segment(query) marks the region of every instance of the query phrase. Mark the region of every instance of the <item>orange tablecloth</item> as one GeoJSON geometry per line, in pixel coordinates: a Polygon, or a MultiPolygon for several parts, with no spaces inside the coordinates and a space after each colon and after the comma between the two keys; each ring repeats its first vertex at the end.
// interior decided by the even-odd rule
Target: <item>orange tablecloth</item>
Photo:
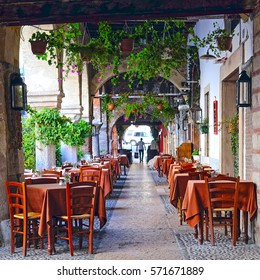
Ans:
{"type": "Polygon", "coordinates": [[[121,165],[124,165],[129,168],[129,164],[130,166],[129,161],[127,155],[120,155],[119,157],[119,161],[121,165]]]}
{"type": "Polygon", "coordinates": [[[189,174],[187,173],[176,173],[171,179],[170,183],[169,181],[170,195],[170,202],[176,209],[177,207],[178,199],[183,199],[185,194],[186,189],[189,178],[189,174]]]}
{"type": "Polygon", "coordinates": [[[173,164],[174,162],[174,158],[165,158],[164,160],[163,158],[162,165],[162,170],[163,176],[164,174],[167,178],[168,176],[169,171],[170,167],[170,164],[173,164]]]}
{"type": "Polygon", "coordinates": [[[168,182],[170,182],[176,173],[179,173],[179,171],[181,168],[182,167],[176,164],[170,164],[168,175],[168,182]]]}
{"type": "Polygon", "coordinates": [[[164,174],[168,173],[168,169],[167,169],[169,166],[171,162],[172,164],[172,158],[169,154],[168,156],[164,155],[165,156],[155,156],[154,158],[154,162],[153,167],[158,171],[159,175],[160,176],[164,174]],[[165,161],[168,161],[168,163],[165,163],[165,161]]]}
{"type": "MultiPolygon", "coordinates": [[[[205,189],[205,180],[189,180],[187,184],[186,190],[182,206],[182,210],[185,212],[186,222],[192,227],[198,224],[201,220],[201,212],[209,207],[209,202],[207,193],[205,189]]],[[[240,185],[238,197],[238,208],[249,213],[250,215],[250,220],[253,220],[255,218],[257,210],[257,202],[255,188],[254,183],[249,181],[240,181],[240,185]]]]}
{"type": "MultiPolygon", "coordinates": [[[[36,184],[34,185],[27,185],[28,207],[28,211],[40,212],[41,216],[39,228],[39,235],[43,236],[45,232],[48,231],[48,248],[50,254],[52,250],[51,247],[51,241],[50,224],[53,216],[58,216],[66,214],[66,186],[62,186],[58,184],[36,184]]],[[[100,222],[100,227],[104,226],[107,220],[106,215],[105,201],[103,189],[99,188],[98,190],[95,214],[99,218],[100,222]]]]}

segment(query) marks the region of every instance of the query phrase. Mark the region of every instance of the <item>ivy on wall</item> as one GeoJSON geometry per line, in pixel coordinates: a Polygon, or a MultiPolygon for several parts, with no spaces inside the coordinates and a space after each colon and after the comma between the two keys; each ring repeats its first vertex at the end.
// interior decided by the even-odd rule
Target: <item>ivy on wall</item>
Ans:
{"type": "Polygon", "coordinates": [[[51,144],[56,146],[56,152],[57,166],[61,166],[61,160],[60,143],[62,142],[68,145],[73,146],[80,146],[84,145],[86,138],[90,136],[92,128],[90,124],[81,119],[78,123],[73,123],[70,118],[60,114],[60,112],[56,109],[44,108],[40,111],[35,110],[28,106],[27,112],[29,117],[23,119],[22,123],[23,129],[23,143],[24,161],[24,165],[26,169],[35,169],[35,141],[37,140],[45,145],[51,145],[51,144]]]}

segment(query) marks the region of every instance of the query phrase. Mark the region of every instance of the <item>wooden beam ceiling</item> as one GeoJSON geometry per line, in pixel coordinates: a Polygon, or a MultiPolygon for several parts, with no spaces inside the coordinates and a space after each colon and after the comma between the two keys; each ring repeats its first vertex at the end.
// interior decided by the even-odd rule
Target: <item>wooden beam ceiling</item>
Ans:
{"type": "Polygon", "coordinates": [[[90,1],[82,0],[59,0],[55,1],[51,0],[40,0],[36,1],[20,0],[0,0],[0,26],[11,25],[24,25],[47,24],[75,22],[97,22],[101,20],[134,20],[159,19],[173,17],[184,17],[228,14],[251,13],[257,4],[258,0],[177,0],[172,1],[168,0],[157,0],[153,1],[147,0],[103,0],[105,1],[95,0],[90,1]]]}

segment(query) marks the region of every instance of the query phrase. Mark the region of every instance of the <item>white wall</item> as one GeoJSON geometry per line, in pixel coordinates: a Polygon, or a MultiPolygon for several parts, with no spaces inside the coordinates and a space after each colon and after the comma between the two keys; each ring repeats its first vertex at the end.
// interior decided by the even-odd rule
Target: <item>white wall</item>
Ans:
{"type": "MultiPolygon", "coordinates": [[[[205,144],[205,135],[201,135],[201,140],[202,160],[206,163],[211,163],[212,167],[218,169],[219,155],[219,134],[215,136],[213,129],[213,102],[215,99],[219,101],[220,81],[220,68],[221,64],[216,64],[214,60],[208,60],[200,59],[200,86],[201,90],[200,95],[200,105],[202,109],[203,119],[204,117],[204,110],[205,106],[204,101],[204,97],[205,93],[209,90],[209,105],[209,126],[210,124],[209,133],[209,158],[204,158],[205,154],[203,153],[205,144]]],[[[213,19],[215,20],[199,20],[195,27],[195,32],[200,38],[207,36],[210,30],[214,30],[213,23],[218,22],[221,28],[222,25],[222,21],[213,19]]],[[[199,56],[206,54],[208,48],[199,48],[199,56]]],[[[212,53],[209,51],[210,54],[214,54],[212,53]]]]}

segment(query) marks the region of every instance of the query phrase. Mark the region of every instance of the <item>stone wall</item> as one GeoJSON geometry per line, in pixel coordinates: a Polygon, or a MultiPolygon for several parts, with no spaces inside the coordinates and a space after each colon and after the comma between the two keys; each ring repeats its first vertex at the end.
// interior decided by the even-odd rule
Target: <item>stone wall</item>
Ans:
{"type": "MultiPolygon", "coordinates": [[[[4,28],[0,28],[0,105],[0,187],[0,222],[8,218],[9,217],[7,199],[5,188],[5,180],[19,180],[23,171],[23,156],[21,148],[21,113],[18,111],[11,110],[10,83],[11,73],[19,73],[18,60],[19,62],[19,50],[20,28],[2,27],[4,28]]],[[[0,238],[3,236],[0,232],[0,238]]]]}
{"type": "MultiPolygon", "coordinates": [[[[252,160],[247,160],[247,167],[248,173],[251,173],[252,179],[257,185],[258,205],[259,207],[260,203],[260,4],[255,11],[254,20],[254,57],[253,61],[252,84],[252,104],[253,104],[251,121],[247,120],[248,128],[248,132],[246,136],[247,143],[246,144],[246,148],[248,152],[248,156],[252,158],[252,160]]],[[[260,219],[258,218],[255,225],[256,239],[256,243],[260,245],[260,219]]],[[[260,212],[258,209],[258,217],[260,212]]]]}

